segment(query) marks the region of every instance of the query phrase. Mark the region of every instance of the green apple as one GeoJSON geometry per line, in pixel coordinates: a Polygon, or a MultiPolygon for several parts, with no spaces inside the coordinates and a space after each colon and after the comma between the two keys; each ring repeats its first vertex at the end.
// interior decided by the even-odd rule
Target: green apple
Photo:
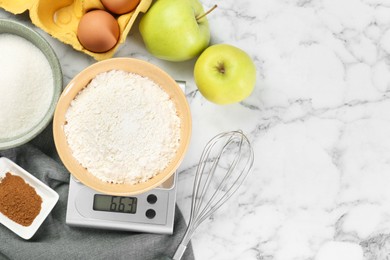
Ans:
{"type": "Polygon", "coordinates": [[[253,91],[256,81],[256,70],[254,62],[246,52],[234,46],[226,44],[217,44],[209,47],[201,54],[195,64],[194,71],[194,79],[197,86],[202,95],[208,100],[217,104],[230,104],[240,102],[249,96],[253,91]]]}
{"type": "Polygon", "coordinates": [[[209,45],[210,37],[210,32],[208,22],[206,16],[196,19],[204,13],[202,5],[198,0],[157,0],[140,20],[139,30],[147,49],[151,54],[161,59],[172,61],[183,61],[188,60],[197,56],[209,45]]]}

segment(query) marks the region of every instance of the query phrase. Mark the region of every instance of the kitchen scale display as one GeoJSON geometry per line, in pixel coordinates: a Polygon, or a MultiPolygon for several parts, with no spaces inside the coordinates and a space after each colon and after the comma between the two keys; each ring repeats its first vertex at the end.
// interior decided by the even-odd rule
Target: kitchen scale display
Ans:
{"type": "MultiPolygon", "coordinates": [[[[137,202],[137,198],[135,197],[110,196],[109,195],[94,194],[93,206],[93,210],[97,211],[101,211],[118,212],[135,214],[136,212],[137,202]]],[[[150,195],[153,200],[157,200],[157,197],[150,195]]]]}
{"type": "MultiPolygon", "coordinates": [[[[66,221],[67,225],[94,228],[105,229],[124,230],[137,232],[141,232],[165,234],[173,234],[176,199],[177,181],[177,172],[175,172],[168,180],[158,187],[144,193],[133,196],[113,196],[99,193],[92,189],[84,185],[71,175],[69,186],[69,192],[66,217],[66,221]]],[[[181,81],[177,81],[179,85],[184,91],[185,87],[185,82],[181,81]]]]}

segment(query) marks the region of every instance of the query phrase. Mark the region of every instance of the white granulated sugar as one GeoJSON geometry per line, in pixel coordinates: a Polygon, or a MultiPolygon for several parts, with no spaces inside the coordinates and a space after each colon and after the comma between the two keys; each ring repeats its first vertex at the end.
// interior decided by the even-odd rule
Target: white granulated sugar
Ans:
{"type": "Polygon", "coordinates": [[[0,34],[0,103],[1,107],[0,112],[0,139],[5,139],[17,136],[27,132],[40,122],[49,109],[54,91],[53,88],[53,77],[50,65],[44,54],[35,45],[23,38],[12,34],[0,34]]]}
{"type": "Polygon", "coordinates": [[[104,181],[114,183],[129,183],[133,184],[145,181],[165,169],[175,156],[179,146],[180,136],[180,121],[174,104],[167,93],[160,88],[156,83],[145,77],[120,70],[112,70],[97,75],[73,100],[65,115],[67,122],[64,128],[68,143],[76,160],[92,174],[104,181]]]}

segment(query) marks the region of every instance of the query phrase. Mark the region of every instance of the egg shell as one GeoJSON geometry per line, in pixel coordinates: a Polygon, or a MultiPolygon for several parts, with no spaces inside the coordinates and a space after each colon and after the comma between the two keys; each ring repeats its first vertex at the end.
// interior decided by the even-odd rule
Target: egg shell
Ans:
{"type": "Polygon", "coordinates": [[[103,10],[93,10],[84,14],[81,19],[79,23],[77,32],[77,36],[81,44],[87,49],[93,52],[106,52],[111,49],[117,44],[119,36],[119,25],[114,17],[109,13],[103,10]]]}
{"type": "Polygon", "coordinates": [[[101,0],[102,3],[105,8],[111,12],[115,14],[124,14],[132,11],[136,8],[140,1],[138,0],[101,0]]]}
{"type": "Polygon", "coordinates": [[[75,50],[83,52],[97,60],[102,60],[110,58],[114,55],[119,46],[125,41],[130,30],[140,12],[145,13],[150,7],[152,0],[141,0],[136,9],[129,13],[117,16],[116,19],[119,25],[120,33],[118,42],[113,48],[106,52],[100,53],[92,52],[84,48],[79,41],[77,37],[77,31],[79,22],[83,15],[89,11],[95,9],[105,9],[100,0],[58,0],[54,1],[40,0],[0,0],[0,7],[14,14],[19,14],[28,10],[32,23],[63,43],[71,45],[75,50]]]}

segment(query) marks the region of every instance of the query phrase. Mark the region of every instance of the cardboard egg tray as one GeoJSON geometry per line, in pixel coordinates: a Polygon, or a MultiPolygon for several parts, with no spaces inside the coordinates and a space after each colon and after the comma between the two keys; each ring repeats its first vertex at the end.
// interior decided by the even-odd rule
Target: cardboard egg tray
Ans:
{"type": "Polygon", "coordinates": [[[129,13],[114,16],[118,22],[120,29],[120,34],[118,42],[115,47],[108,51],[103,53],[95,53],[88,50],[83,47],[78,40],[77,35],[77,30],[80,19],[85,13],[91,10],[98,9],[105,10],[104,6],[101,4],[100,0],[0,0],[0,7],[14,14],[19,14],[28,10],[32,23],[46,32],[64,43],[71,45],[75,49],[91,56],[97,60],[103,60],[112,57],[115,53],[120,44],[124,42],[136,18],[140,12],[145,13],[151,5],[152,0],[141,0],[136,9],[129,13]]]}

